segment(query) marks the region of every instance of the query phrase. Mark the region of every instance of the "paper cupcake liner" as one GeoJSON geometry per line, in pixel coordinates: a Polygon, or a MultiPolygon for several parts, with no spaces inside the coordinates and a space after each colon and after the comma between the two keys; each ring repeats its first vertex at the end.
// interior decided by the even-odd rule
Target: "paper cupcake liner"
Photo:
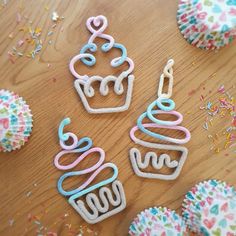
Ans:
{"type": "Polygon", "coordinates": [[[0,128],[1,126],[0,133],[0,151],[9,152],[18,149],[26,143],[32,131],[33,123],[31,111],[29,107],[23,99],[16,94],[12,92],[5,90],[0,90],[0,128]]]}
{"type": "Polygon", "coordinates": [[[181,217],[174,211],[164,207],[154,207],[145,210],[138,214],[136,218],[134,219],[129,228],[129,235],[134,236],[142,236],[153,235],[158,236],[169,235],[180,236],[187,235],[185,225],[181,217]]]}
{"type": "Polygon", "coordinates": [[[183,212],[182,214],[184,221],[191,231],[203,235],[207,235],[232,236],[236,234],[236,193],[235,189],[226,183],[221,181],[215,180],[208,180],[198,184],[194,187],[187,193],[183,202],[183,212]]]}
{"type": "Polygon", "coordinates": [[[187,0],[185,1],[180,1],[177,13],[177,19],[180,30],[186,40],[191,44],[197,47],[204,49],[217,49],[228,44],[233,41],[236,35],[236,6],[234,1],[230,0],[223,0],[219,1],[207,0],[203,1],[199,0],[187,0]]]}

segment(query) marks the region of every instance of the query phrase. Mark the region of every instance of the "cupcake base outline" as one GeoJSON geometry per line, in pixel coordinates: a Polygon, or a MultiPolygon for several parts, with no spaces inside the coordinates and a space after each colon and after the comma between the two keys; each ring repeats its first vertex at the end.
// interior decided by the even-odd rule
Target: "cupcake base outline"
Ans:
{"type": "Polygon", "coordinates": [[[131,103],[132,97],[133,87],[134,77],[133,75],[129,75],[128,78],[128,84],[127,95],[125,101],[125,103],[121,106],[116,107],[98,108],[93,108],[90,106],[86,96],[84,93],[82,86],[80,81],[76,80],[75,79],[74,86],[80,97],[85,108],[89,113],[100,114],[105,113],[109,113],[122,112],[128,110],[129,107],[131,103]]]}
{"type": "Polygon", "coordinates": [[[126,208],[126,200],[124,191],[122,183],[118,180],[115,180],[112,184],[112,189],[116,198],[114,201],[111,190],[107,187],[102,187],[99,189],[99,193],[100,201],[102,202],[103,206],[104,207],[102,207],[97,195],[91,192],[86,195],[86,202],[90,208],[90,212],[92,210],[93,214],[90,213],[85,206],[83,201],[81,200],[76,200],[77,198],[76,194],[71,196],[68,201],[72,206],[81,216],[87,223],[94,224],[99,222],[116,214],[120,212],[126,208]],[[109,211],[109,203],[115,208],[109,211]],[[105,195],[105,192],[108,197],[108,201],[105,195]],[[104,213],[100,216],[99,213],[104,213]]]}

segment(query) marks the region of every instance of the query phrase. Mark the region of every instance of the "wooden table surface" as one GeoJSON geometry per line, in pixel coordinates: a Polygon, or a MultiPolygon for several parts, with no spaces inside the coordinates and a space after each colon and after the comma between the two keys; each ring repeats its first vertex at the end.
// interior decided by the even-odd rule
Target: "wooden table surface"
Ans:
{"type": "MultiPolygon", "coordinates": [[[[59,235],[84,235],[121,236],[126,235],[132,219],[143,209],[158,205],[165,206],[181,212],[181,206],[185,193],[194,185],[200,181],[211,178],[225,180],[236,187],[236,147],[224,148],[225,136],[220,134],[230,125],[232,118],[228,115],[222,118],[214,118],[213,124],[208,131],[202,128],[207,116],[205,111],[198,109],[209,101],[215,102],[222,95],[217,92],[220,85],[224,84],[225,88],[232,96],[236,96],[236,42],[218,52],[200,50],[188,44],[179,32],[176,22],[177,1],[167,0],[128,0],[122,1],[114,0],[66,1],[32,0],[12,1],[2,1],[0,12],[0,26],[1,30],[0,41],[0,87],[14,91],[24,97],[31,108],[34,116],[33,132],[28,143],[20,150],[10,153],[0,153],[0,160],[0,236],[37,235],[37,230],[41,229],[42,235],[54,235],[46,232],[55,232],[59,235]],[[56,186],[57,180],[62,173],[53,166],[53,158],[60,150],[57,134],[58,125],[64,117],[70,117],[72,122],[67,129],[81,136],[88,136],[92,138],[95,146],[102,147],[106,153],[106,161],[115,163],[119,169],[119,179],[123,183],[127,200],[127,208],[122,212],[96,225],[87,225],[58,192],[56,186]],[[85,26],[87,17],[104,14],[109,20],[109,28],[105,31],[114,37],[116,41],[125,45],[128,51],[128,56],[135,61],[135,81],[132,102],[129,110],[124,113],[95,115],[86,112],[73,86],[73,77],[68,70],[68,63],[72,56],[77,54],[90,35],[85,26]],[[183,125],[191,130],[192,140],[186,146],[189,150],[188,158],[178,179],[173,181],[150,180],[137,177],[132,170],[129,159],[129,149],[135,146],[129,137],[129,131],[138,117],[157,96],[157,88],[160,75],[169,57],[175,59],[173,99],[176,103],[176,109],[184,115],[183,125]],[[34,45],[25,41],[29,36],[29,29],[42,28],[41,38],[43,48],[34,59],[27,57],[34,45]],[[54,10],[62,17],[55,25],[50,16],[54,10]],[[213,145],[208,135],[218,135],[216,146],[213,145]],[[12,55],[13,47],[17,50],[18,56],[12,55]],[[24,40],[23,46],[18,42],[24,40]]],[[[109,66],[109,61],[116,52],[104,56],[98,54],[98,64],[93,70],[89,70],[90,75],[98,73],[103,76],[115,72],[109,66]]],[[[107,104],[100,96],[94,103],[107,104]]],[[[68,185],[79,185],[75,177],[68,185]]],[[[86,68],[81,66],[81,70],[85,72],[86,68]]],[[[89,163],[85,160],[82,167],[89,163]]],[[[105,172],[102,177],[109,176],[105,172]]],[[[117,101],[115,97],[112,101],[117,101]]]]}

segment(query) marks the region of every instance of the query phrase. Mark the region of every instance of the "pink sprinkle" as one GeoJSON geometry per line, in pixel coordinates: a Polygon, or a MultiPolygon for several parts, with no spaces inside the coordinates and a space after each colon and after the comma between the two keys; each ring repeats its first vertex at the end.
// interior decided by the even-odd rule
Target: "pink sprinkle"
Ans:
{"type": "Polygon", "coordinates": [[[8,52],[8,57],[12,64],[14,64],[15,63],[14,56],[11,52],[8,52]]]}
{"type": "Polygon", "coordinates": [[[235,116],[232,121],[232,125],[236,127],[236,116],[235,116]]]}
{"type": "Polygon", "coordinates": [[[21,14],[18,12],[16,16],[16,19],[18,25],[21,21],[21,14]]]}
{"type": "Polygon", "coordinates": [[[24,39],[23,41],[22,39],[18,41],[17,46],[20,47],[24,44],[24,39]]]}
{"type": "Polygon", "coordinates": [[[202,94],[200,97],[201,102],[202,101],[204,101],[204,96],[202,94]]]}
{"type": "Polygon", "coordinates": [[[47,236],[57,236],[57,233],[53,232],[47,232],[47,236]]]}
{"type": "Polygon", "coordinates": [[[218,92],[223,94],[224,92],[225,94],[225,90],[224,85],[221,85],[218,90],[218,92]]]}

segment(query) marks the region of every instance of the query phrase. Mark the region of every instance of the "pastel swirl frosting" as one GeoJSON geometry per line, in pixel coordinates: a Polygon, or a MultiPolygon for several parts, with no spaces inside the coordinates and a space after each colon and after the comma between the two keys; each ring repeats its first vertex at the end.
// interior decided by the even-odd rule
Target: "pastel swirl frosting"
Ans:
{"type": "Polygon", "coordinates": [[[151,143],[138,139],[135,135],[135,131],[139,130],[147,135],[166,142],[171,143],[178,144],[182,144],[186,143],[190,140],[191,136],[189,130],[184,127],[178,125],[183,121],[183,117],[182,114],[174,110],[175,106],[175,104],[173,100],[169,98],[164,98],[160,97],[155,101],[150,104],[147,109],[147,111],[140,115],[138,119],[137,120],[137,126],[133,127],[130,132],[130,136],[133,141],[144,146],[150,146],[148,145],[153,143],[151,143]],[[147,128],[156,128],[163,129],[178,130],[184,132],[185,136],[185,137],[181,139],[179,138],[174,138],[161,134],[152,131],[147,128]],[[177,119],[173,121],[167,121],[159,119],[154,115],[159,115],[161,114],[167,114],[174,115],[177,119]],[[153,122],[150,123],[143,123],[143,119],[147,118],[153,122]],[[153,109],[156,105],[159,109],[153,109]]]}
{"type": "Polygon", "coordinates": [[[104,163],[105,158],[105,154],[104,150],[98,147],[91,148],[93,144],[91,139],[87,137],[82,138],[78,140],[77,136],[71,132],[63,133],[64,126],[70,123],[70,119],[66,117],[61,123],[59,127],[58,134],[59,134],[60,144],[63,150],[61,151],[55,156],[54,163],[57,168],[61,170],[65,170],[69,172],[65,172],[58,180],[58,190],[62,195],[67,196],[71,196],[75,194],[79,197],[100,187],[112,182],[117,178],[118,174],[118,170],[116,166],[112,163],[104,163]],[[83,183],[79,186],[72,190],[64,190],[63,183],[67,178],[72,177],[79,176],[90,173],[92,175],[83,183]],[[99,154],[98,162],[88,168],[75,171],[68,171],[73,169],[78,165],[86,158],[94,158],[95,154],[99,154]],[[90,184],[100,172],[107,168],[111,168],[113,172],[113,176],[109,178],[89,187],[90,184]],[[61,158],[67,154],[71,154],[73,153],[80,153],[80,155],[73,161],[69,164],[65,165],[60,163],[61,158]],[[72,137],[73,143],[68,146],[65,142],[70,138],[68,137],[72,137]]]}

